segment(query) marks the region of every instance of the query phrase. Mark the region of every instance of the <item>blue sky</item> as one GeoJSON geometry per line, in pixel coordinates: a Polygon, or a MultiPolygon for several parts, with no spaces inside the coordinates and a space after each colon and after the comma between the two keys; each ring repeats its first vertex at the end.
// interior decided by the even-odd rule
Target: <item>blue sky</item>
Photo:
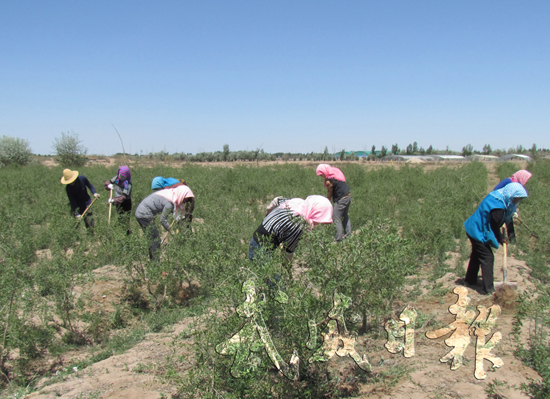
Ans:
{"type": "Polygon", "coordinates": [[[111,154],[123,151],[112,124],[119,130],[128,153],[218,151],[227,143],[231,150],[252,150],[261,146],[266,152],[322,152],[325,146],[331,150],[368,150],[397,143],[402,148],[417,140],[419,146],[460,151],[468,143],[480,151],[484,144],[506,149],[520,145],[550,148],[550,1],[445,1],[439,0],[281,1],[138,1],[41,1],[0,1],[0,135],[25,138],[35,153],[52,153],[52,141],[64,131],[77,133],[90,154],[111,154]]]}

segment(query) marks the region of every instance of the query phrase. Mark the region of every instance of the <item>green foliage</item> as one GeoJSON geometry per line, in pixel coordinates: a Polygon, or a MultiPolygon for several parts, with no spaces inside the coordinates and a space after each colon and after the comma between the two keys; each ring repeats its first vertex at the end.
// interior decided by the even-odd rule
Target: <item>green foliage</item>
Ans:
{"type": "Polygon", "coordinates": [[[85,165],[87,149],[82,144],[82,142],[79,138],[78,134],[71,132],[66,133],[62,132],[60,137],[54,139],[53,147],[56,153],[56,158],[62,167],[80,167],[85,165]]]}
{"type": "MultiPolygon", "coordinates": [[[[2,369],[14,375],[22,371],[8,358],[15,353],[21,353],[21,366],[48,352],[61,351],[83,343],[96,346],[97,357],[85,360],[89,363],[132,346],[149,331],[159,331],[184,316],[195,315],[197,324],[190,329],[195,343],[192,350],[196,365],[183,380],[176,361],[168,377],[179,386],[181,397],[294,397],[296,392],[312,398],[327,394],[334,397],[355,395],[358,382],[375,381],[377,377],[363,372],[348,356],[337,365],[346,372],[340,376],[329,362],[307,362],[317,351],[306,345],[309,335],[308,320],[318,322],[318,348],[327,329],[327,319],[337,292],[352,299],[344,314],[347,331],[361,334],[360,353],[380,334],[380,323],[403,298],[405,277],[415,275],[420,267],[431,271],[435,278],[447,272],[445,262],[448,252],[469,248],[462,225],[487,193],[487,171],[482,163],[470,163],[454,168],[391,167],[369,170],[358,164],[341,164],[352,191],[350,214],[354,235],[338,245],[333,244],[334,226],[319,226],[305,234],[299,245],[290,274],[280,250],[256,263],[246,257],[249,239],[264,217],[266,205],[276,196],[297,197],[326,193],[321,178],[315,175],[315,163],[306,167],[295,165],[215,167],[185,164],[175,169],[162,164],[153,167],[132,166],[134,209],[150,192],[150,180],[157,175],[186,179],[197,199],[192,231],[180,224],[178,234],[163,248],[160,262],[149,262],[148,242],[132,215],[130,222],[132,234],[127,237],[125,223],[115,214],[108,225],[105,195],[92,206],[96,226],[93,233],[74,223],[63,186],[59,182],[63,167],[49,169],[38,165],[0,170],[0,260],[0,328],[7,333],[2,352],[2,369]],[[265,324],[282,358],[287,362],[296,350],[300,359],[300,379],[293,381],[276,373],[265,351],[253,354],[259,361],[253,362],[240,380],[231,375],[234,358],[218,354],[215,347],[237,333],[247,321],[234,312],[245,300],[240,287],[250,279],[254,281],[265,324]],[[97,279],[95,271],[107,265],[122,273],[127,287],[113,311],[100,313],[93,306],[89,290],[97,279]],[[281,291],[289,298],[287,303],[278,302],[281,291]]],[[[550,170],[544,163],[531,165],[534,176],[527,185],[531,197],[520,205],[522,218],[543,237],[547,232],[545,213],[550,170]]],[[[518,242],[539,278],[543,279],[549,251],[542,238],[532,249],[525,235],[518,235],[518,242]]],[[[98,188],[118,171],[115,167],[89,166],[78,170],[98,188]]],[[[536,352],[525,352],[526,360],[536,352]]],[[[507,178],[510,170],[501,170],[507,178]]]]}
{"type": "Polygon", "coordinates": [[[538,372],[543,379],[540,381],[533,381],[522,386],[522,390],[534,398],[548,398],[550,394],[550,289],[545,285],[539,285],[537,288],[537,296],[532,292],[526,292],[521,295],[518,304],[515,323],[515,334],[519,337],[523,325],[528,325],[530,333],[525,344],[520,342],[516,351],[516,355],[523,360],[528,365],[538,372]]]}
{"type": "Polygon", "coordinates": [[[10,137],[4,135],[0,140],[0,167],[10,165],[27,165],[30,161],[32,153],[28,141],[23,139],[10,137]]]}

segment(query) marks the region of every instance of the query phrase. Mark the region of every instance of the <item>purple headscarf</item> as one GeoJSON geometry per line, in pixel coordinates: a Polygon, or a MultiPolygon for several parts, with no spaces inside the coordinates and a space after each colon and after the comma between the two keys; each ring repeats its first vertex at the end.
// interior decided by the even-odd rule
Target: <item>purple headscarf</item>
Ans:
{"type": "Polygon", "coordinates": [[[115,183],[116,184],[120,186],[124,187],[124,189],[127,189],[129,184],[131,183],[131,174],[130,170],[128,166],[121,166],[118,171],[117,176],[115,183]]]}

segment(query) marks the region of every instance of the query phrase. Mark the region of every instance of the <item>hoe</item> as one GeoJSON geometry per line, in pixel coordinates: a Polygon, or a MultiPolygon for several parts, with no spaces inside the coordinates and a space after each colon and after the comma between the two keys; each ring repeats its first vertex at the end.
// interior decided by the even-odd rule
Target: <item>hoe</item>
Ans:
{"type": "MultiPolygon", "coordinates": [[[[497,291],[503,291],[507,289],[517,290],[518,286],[518,282],[511,282],[507,281],[507,244],[506,241],[503,245],[503,282],[494,282],[494,286],[497,291]]],[[[502,231],[505,238],[506,236],[506,228],[504,227],[502,231]]]]}

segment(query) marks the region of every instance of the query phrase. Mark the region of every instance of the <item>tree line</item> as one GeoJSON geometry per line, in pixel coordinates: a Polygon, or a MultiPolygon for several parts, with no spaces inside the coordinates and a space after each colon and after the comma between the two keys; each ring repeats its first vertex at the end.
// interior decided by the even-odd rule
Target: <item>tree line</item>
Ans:
{"type": "MultiPolygon", "coordinates": [[[[389,147],[383,146],[378,151],[376,146],[372,145],[370,152],[364,151],[347,151],[343,149],[336,152],[329,152],[327,145],[323,152],[297,153],[284,152],[268,153],[261,148],[249,151],[245,150],[231,151],[228,144],[224,144],[222,150],[213,152],[200,152],[195,154],[182,152],[170,153],[165,151],[136,154],[131,155],[135,158],[165,162],[169,161],[194,162],[274,161],[278,160],[289,161],[356,161],[362,159],[369,161],[380,159],[388,155],[458,155],[469,156],[475,154],[501,156],[507,154],[524,154],[536,157],[550,151],[549,149],[539,149],[535,143],[529,149],[520,145],[514,148],[493,150],[490,144],[485,144],[481,150],[476,150],[470,143],[463,147],[461,152],[450,151],[448,147],[444,150],[439,150],[430,145],[425,149],[415,141],[402,148],[396,143],[389,147]]],[[[62,132],[60,137],[55,138],[52,147],[55,153],[55,159],[63,166],[83,166],[87,161],[87,149],[76,133],[72,132],[62,132]]],[[[11,165],[25,165],[31,162],[33,154],[28,141],[23,139],[7,136],[3,136],[0,140],[0,167],[11,165]]],[[[114,155],[124,155],[118,153],[114,155]]]]}

